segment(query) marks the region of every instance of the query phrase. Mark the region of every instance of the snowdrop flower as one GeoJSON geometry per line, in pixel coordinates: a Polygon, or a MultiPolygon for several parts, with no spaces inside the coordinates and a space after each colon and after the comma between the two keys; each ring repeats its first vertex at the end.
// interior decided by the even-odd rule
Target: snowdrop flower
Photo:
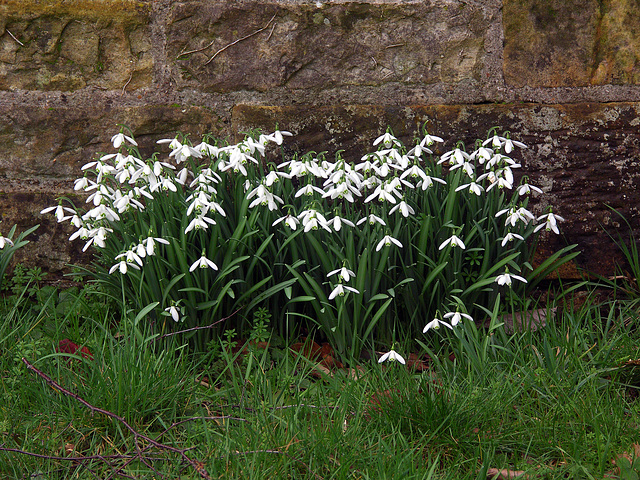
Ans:
{"type": "Polygon", "coordinates": [[[520,276],[512,274],[511,275],[507,269],[504,274],[497,276],[495,281],[499,284],[497,285],[504,285],[511,286],[513,279],[519,280],[520,281],[527,284],[527,280],[520,276]]]}
{"type": "Polygon", "coordinates": [[[451,319],[450,322],[451,326],[455,327],[462,319],[467,319],[473,321],[473,319],[470,315],[456,311],[457,312],[452,312],[446,313],[443,317],[446,319],[451,319]]]}
{"type": "Polygon", "coordinates": [[[162,238],[154,237],[149,236],[149,237],[142,241],[141,243],[145,248],[147,256],[152,256],[155,254],[156,242],[163,244],[169,244],[169,241],[162,238]]]}
{"type": "Polygon", "coordinates": [[[474,181],[470,182],[472,183],[462,185],[456,188],[456,192],[459,191],[463,190],[468,188],[469,192],[473,193],[478,196],[482,196],[481,195],[484,190],[483,187],[474,181]]]}
{"type": "Polygon", "coordinates": [[[76,214],[75,210],[59,205],[58,206],[45,208],[39,214],[44,214],[49,213],[53,211],[58,223],[62,223],[61,222],[71,218],[76,214]],[[70,215],[65,215],[65,212],[72,214],[70,215]]]}
{"type": "Polygon", "coordinates": [[[446,181],[442,179],[435,177],[427,176],[426,178],[420,181],[417,185],[417,186],[422,188],[423,191],[425,191],[432,186],[434,181],[442,184],[446,185],[446,181]]]}
{"type": "Polygon", "coordinates": [[[410,156],[415,158],[417,157],[421,157],[423,153],[432,154],[433,152],[431,149],[427,148],[424,143],[424,139],[421,143],[417,145],[408,152],[408,156],[410,156]]]}
{"type": "Polygon", "coordinates": [[[141,269],[134,263],[127,262],[126,260],[121,260],[120,262],[112,266],[109,271],[109,274],[111,274],[118,270],[119,270],[122,275],[126,274],[128,270],[128,268],[133,268],[137,270],[141,269]]]}
{"type": "Polygon", "coordinates": [[[522,240],[523,242],[524,238],[521,235],[510,232],[506,234],[501,243],[501,246],[504,247],[508,244],[507,243],[511,242],[515,239],[522,240]]]}
{"type": "Polygon", "coordinates": [[[139,146],[138,145],[134,139],[121,133],[118,133],[111,138],[111,142],[113,143],[113,147],[117,149],[118,148],[120,147],[125,140],[135,146],[139,146]]]}
{"type": "Polygon", "coordinates": [[[458,148],[450,151],[442,155],[440,159],[437,163],[441,164],[448,161],[450,165],[461,165],[465,163],[470,157],[470,155],[458,148]]]}
{"type": "Polygon", "coordinates": [[[296,231],[297,227],[300,222],[299,221],[295,216],[289,214],[276,220],[272,223],[272,227],[279,223],[284,221],[285,225],[290,228],[290,229],[296,231]]]}
{"type": "Polygon", "coordinates": [[[4,237],[0,235],[0,249],[2,249],[7,245],[13,246],[14,244],[9,238],[5,237],[4,237]]]}
{"type": "Polygon", "coordinates": [[[192,230],[207,229],[209,224],[214,225],[217,223],[212,219],[203,215],[202,215],[193,219],[185,229],[185,234],[192,230]]]}
{"type": "Polygon", "coordinates": [[[494,152],[491,148],[481,147],[476,150],[470,154],[470,159],[473,160],[477,159],[480,164],[484,164],[485,161],[488,161],[494,156],[494,152]]]}
{"type": "Polygon", "coordinates": [[[492,147],[497,149],[501,147],[506,141],[506,138],[498,136],[499,135],[493,135],[493,136],[484,141],[482,144],[484,146],[491,144],[492,147]]]}
{"type": "Polygon", "coordinates": [[[312,209],[308,209],[299,214],[298,217],[303,225],[305,233],[312,230],[316,230],[320,227],[328,231],[332,231],[328,228],[326,219],[321,213],[316,210],[312,209]]]}
{"type": "Polygon", "coordinates": [[[528,183],[523,183],[525,184],[520,185],[517,190],[518,194],[521,196],[528,194],[532,191],[534,191],[538,193],[543,193],[541,189],[528,183]]]}
{"type": "Polygon", "coordinates": [[[74,189],[75,191],[82,190],[97,188],[97,184],[96,183],[91,181],[85,176],[77,179],[74,182],[74,189]]]}
{"type": "Polygon", "coordinates": [[[354,288],[340,283],[341,284],[337,284],[327,299],[332,300],[338,296],[345,296],[346,292],[345,290],[353,292],[357,294],[361,293],[360,292],[354,288]]]}
{"type": "Polygon", "coordinates": [[[535,220],[535,218],[532,213],[523,207],[518,208],[512,207],[513,208],[504,209],[496,213],[496,218],[508,212],[505,222],[505,226],[509,225],[510,223],[513,228],[519,220],[520,221],[525,224],[535,220]]]}
{"type": "Polygon", "coordinates": [[[349,220],[344,218],[337,215],[335,215],[331,220],[327,222],[327,225],[331,227],[337,232],[341,230],[342,226],[342,224],[345,224],[351,227],[355,227],[355,224],[349,220]]]}
{"type": "Polygon", "coordinates": [[[453,329],[453,327],[448,323],[441,320],[437,318],[435,318],[424,327],[423,332],[424,333],[432,329],[434,330],[438,330],[442,324],[443,325],[449,329],[453,329]]]}
{"type": "Polygon", "coordinates": [[[423,145],[432,146],[435,142],[439,142],[441,143],[445,141],[440,137],[432,135],[426,134],[422,141],[421,140],[421,145],[425,146],[423,145]]]}
{"type": "Polygon", "coordinates": [[[473,178],[474,174],[474,165],[470,163],[468,159],[461,163],[456,163],[455,165],[451,166],[450,170],[452,171],[458,168],[462,168],[465,172],[470,178],[473,178]]]}
{"type": "Polygon", "coordinates": [[[411,214],[411,215],[415,214],[415,213],[414,209],[403,200],[397,205],[393,207],[390,211],[391,214],[398,210],[400,211],[402,215],[406,218],[407,217],[411,214]]]}
{"type": "Polygon", "coordinates": [[[264,138],[274,142],[278,145],[282,145],[284,138],[282,137],[287,136],[292,136],[293,134],[287,131],[280,131],[278,130],[267,136],[264,138]]]}
{"type": "Polygon", "coordinates": [[[122,258],[128,263],[134,263],[134,262],[141,266],[143,265],[142,259],[140,257],[133,249],[131,249],[116,256],[115,258],[116,260],[122,258]]]}
{"type": "Polygon", "coordinates": [[[378,223],[386,227],[386,223],[379,217],[373,214],[369,214],[368,216],[361,219],[356,222],[356,225],[360,225],[368,221],[371,226],[372,224],[372,226],[376,223],[378,223]]]}
{"type": "Polygon", "coordinates": [[[459,247],[463,250],[467,248],[466,247],[462,240],[454,234],[446,240],[439,246],[439,250],[440,250],[444,249],[448,244],[452,247],[459,247]]]}
{"type": "Polygon", "coordinates": [[[321,195],[325,193],[323,190],[311,184],[307,184],[307,185],[299,189],[295,194],[295,198],[297,198],[303,195],[308,196],[312,196],[314,192],[320,193],[321,195]]]}
{"type": "Polygon", "coordinates": [[[401,144],[391,133],[387,132],[386,133],[377,138],[373,143],[373,146],[375,146],[381,143],[382,143],[385,148],[391,148],[394,144],[399,146],[401,144]]]}
{"type": "Polygon", "coordinates": [[[349,281],[351,277],[355,277],[355,273],[344,266],[340,268],[330,272],[327,274],[327,278],[335,274],[338,274],[339,278],[346,282],[348,282],[349,281]]]}
{"type": "Polygon", "coordinates": [[[179,308],[177,304],[174,304],[164,309],[165,315],[171,316],[172,318],[175,322],[179,322],[181,320],[182,308],[179,308]]]}
{"type": "Polygon", "coordinates": [[[507,138],[505,139],[504,140],[504,149],[506,153],[511,153],[512,150],[513,152],[513,147],[516,146],[520,148],[528,148],[524,143],[507,138]]]}
{"type": "Polygon", "coordinates": [[[390,182],[386,182],[383,184],[378,185],[372,194],[365,199],[365,203],[368,203],[376,197],[378,197],[378,200],[382,202],[387,201],[394,204],[396,203],[396,199],[391,192],[395,192],[395,188],[390,185],[390,182]]]}
{"type": "Polygon", "coordinates": [[[564,218],[552,213],[545,214],[537,218],[537,221],[545,220],[545,224],[541,224],[535,227],[534,232],[537,232],[543,228],[544,228],[548,231],[552,231],[557,234],[559,234],[559,230],[557,226],[557,221],[564,221],[564,218]]]}
{"type": "Polygon", "coordinates": [[[203,250],[202,256],[191,265],[189,271],[192,272],[196,269],[199,268],[205,269],[210,268],[214,270],[219,270],[216,264],[207,258],[205,253],[203,250]]]}
{"type": "Polygon", "coordinates": [[[414,179],[420,178],[422,181],[426,181],[428,177],[424,171],[415,163],[413,166],[407,169],[401,174],[400,178],[403,179],[410,175],[414,179]]]}
{"type": "Polygon", "coordinates": [[[376,247],[376,251],[380,251],[384,246],[389,247],[392,243],[401,248],[403,247],[403,246],[400,241],[394,238],[389,235],[385,235],[382,239],[377,245],[376,247]]]}
{"type": "Polygon", "coordinates": [[[393,349],[383,355],[379,358],[378,363],[382,363],[386,361],[388,361],[393,362],[398,361],[399,363],[404,365],[406,363],[404,358],[393,349]]]}

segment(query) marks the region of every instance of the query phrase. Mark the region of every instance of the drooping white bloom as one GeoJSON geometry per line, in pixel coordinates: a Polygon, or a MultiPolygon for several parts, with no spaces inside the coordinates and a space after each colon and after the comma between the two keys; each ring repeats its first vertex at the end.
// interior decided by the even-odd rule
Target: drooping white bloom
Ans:
{"type": "Polygon", "coordinates": [[[559,234],[559,230],[557,226],[557,221],[564,221],[564,218],[551,212],[541,216],[537,218],[538,223],[544,219],[544,223],[539,225],[535,227],[534,232],[536,232],[544,228],[548,231],[552,231],[557,234],[559,234]]]}
{"type": "Polygon", "coordinates": [[[378,223],[386,227],[386,223],[379,217],[373,214],[369,214],[368,216],[361,219],[356,222],[356,225],[360,225],[368,221],[370,225],[375,225],[373,224],[378,223]]]}
{"type": "Polygon", "coordinates": [[[450,165],[461,165],[465,163],[469,159],[470,155],[458,148],[454,149],[442,155],[440,159],[437,163],[440,164],[448,161],[450,165]]]}
{"type": "Polygon", "coordinates": [[[437,177],[427,176],[425,179],[420,181],[417,185],[417,186],[422,188],[423,191],[425,191],[432,186],[434,181],[442,184],[446,185],[446,181],[437,177]]]}
{"type": "Polygon", "coordinates": [[[128,268],[133,268],[137,270],[141,269],[134,263],[127,262],[126,260],[121,260],[120,262],[112,266],[109,271],[109,274],[111,274],[118,270],[119,270],[122,275],[126,274],[128,270],[128,268]]]}
{"type": "Polygon", "coordinates": [[[381,143],[382,143],[385,148],[391,148],[393,144],[397,145],[401,145],[401,144],[397,139],[397,138],[387,131],[386,133],[382,135],[375,140],[374,139],[373,145],[375,146],[381,143]]]}
{"type": "Polygon", "coordinates": [[[347,282],[349,281],[351,277],[355,277],[355,273],[349,269],[344,266],[340,268],[332,271],[327,274],[327,277],[337,274],[343,281],[347,282]]]}
{"type": "Polygon", "coordinates": [[[164,244],[169,244],[169,241],[162,238],[154,237],[149,236],[148,238],[144,239],[141,243],[145,248],[147,256],[152,256],[155,254],[156,242],[164,244]]]}
{"type": "Polygon", "coordinates": [[[296,231],[297,227],[300,222],[299,221],[295,216],[289,214],[285,216],[275,220],[272,224],[272,226],[274,226],[279,223],[284,221],[285,225],[290,228],[290,229],[296,231]]]}
{"type": "Polygon", "coordinates": [[[303,195],[308,196],[312,196],[314,192],[318,193],[322,194],[321,195],[325,193],[323,190],[311,184],[308,184],[298,190],[295,194],[295,198],[297,198],[303,195]]]}
{"type": "Polygon", "coordinates": [[[344,296],[347,292],[345,291],[350,291],[354,293],[359,294],[360,292],[354,288],[340,283],[341,284],[337,284],[327,299],[332,300],[338,296],[344,296]]]}
{"type": "Polygon", "coordinates": [[[454,234],[446,240],[440,244],[439,249],[440,250],[444,249],[448,244],[452,247],[459,247],[463,250],[467,248],[466,247],[463,241],[458,237],[454,234]]]}
{"type": "Polygon", "coordinates": [[[430,146],[434,144],[434,142],[439,142],[441,143],[445,141],[440,137],[433,135],[426,134],[422,141],[421,140],[421,145],[423,145],[430,146]]]}
{"type": "Polygon", "coordinates": [[[415,214],[415,213],[414,209],[403,200],[391,209],[390,212],[391,214],[398,210],[400,211],[402,215],[406,218],[407,217],[411,214],[411,215],[415,214]]]}
{"type": "Polygon", "coordinates": [[[506,153],[510,153],[513,149],[514,145],[520,148],[528,148],[524,143],[510,139],[511,138],[506,138],[504,142],[504,149],[506,153]]]}
{"type": "Polygon", "coordinates": [[[116,260],[123,258],[127,263],[134,263],[134,262],[141,266],[143,265],[142,259],[140,257],[134,250],[135,249],[131,249],[127,251],[120,254],[115,257],[116,260]]]}
{"type": "Polygon", "coordinates": [[[510,223],[513,228],[519,220],[526,225],[531,221],[536,219],[530,211],[523,207],[517,208],[515,206],[510,208],[504,209],[496,213],[496,218],[508,212],[505,222],[505,226],[509,225],[510,223]]]}
{"type": "Polygon", "coordinates": [[[42,210],[39,214],[44,214],[49,213],[53,211],[58,223],[62,223],[61,222],[71,218],[76,214],[75,210],[65,207],[61,205],[52,207],[48,207],[42,210]],[[65,213],[69,213],[71,215],[66,215],[65,213]]]}
{"type": "Polygon", "coordinates": [[[518,194],[521,196],[528,194],[532,191],[536,192],[537,193],[543,193],[543,191],[539,188],[535,186],[528,183],[523,183],[525,184],[520,185],[517,189],[518,194]]]}
{"type": "Polygon", "coordinates": [[[401,248],[403,247],[402,243],[398,240],[394,238],[389,235],[385,235],[382,239],[377,245],[376,247],[376,251],[380,251],[383,247],[387,247],[391,246],[392,243],[401,248]]]}
{"type": "Polygon", "coordinates": [[[448,323],[441,320],[437,318],[435,318],[424,327],[423,332],[424,333],[432,329],[434,330],[438,330],[442,324],[443,325],[449,329],[453,329],[453,327],[448,323]]]}
{"type": "Polygon", "coordinates": [[[164,311],[169,315],[170,315],[175,322],[179,322],[181,318],[181,314],[180,310],[177,305],[172,305],[168,307],[166,307],[164,311]]]}
{"type": "Polygon", "coordinates": [[[293,134],[287,131],[280,131],[278,130],[269,135],[266,135],[265,138],[276,143],[277,145],[281,145],[284,139],[282,138],[285,136],[292,136],[293,134]]]}
{"type": "Polygon", "coordinates": [[[497,276],[495,281],[500,285],[504,285],[511,286],[513,279],[516,279],[524,283],[527,283],[527,280],[520,276],[512,274],[510,274],[508,270],[504,272],[506,273],[500,274],[502,275],[497,276]]]}
{"type": "Polygon", "coordinates": [[[300,213],[298,217],[303,225],[305,233],[313,230],[317,230],[318,228],[322,228],[328,231],[331,231],[327,225],[326,219],[321,213],[314,209],[309,209],[300,213]]]}
{"type": "Polygon", "coordinates": [[[202,256],[191,265],[189,271],[192,272],[198,268],[207,269],[205,268],[210,268],[214,270],[218,270],[217,265],[212,261],[207,258],[204,252],[203,252],[202,256]]]}
{"type": "Polygon", "coordinates": [[[125,140],[135,146],[139,146],[138,145],[134,139],[121,133],[118,133],[111,138],[111,142],[113,143],[113,147],[117,149],[118,148],[120,147],[125,140]]]}
{"type": "Polygon", "coordinates": [[[428,177],[426,173],[416,164],[415,164],[407,169],[401,174],[400,178],[403,179],[410,175],[414,179],[418,179],[419,177],[422,181],[426,181],[428,177]]]}
{"type": "Polygon", "coordinates": [[[4,237],[0,235],[0,249],[5,249],[3,248],[7,245],[13,246],[15,244],[9,238],[5,237],[4,237]]]}
{"type": "Polygon", "coordinates": [[[215,225],[216,223],[214,220],[204,215],[202,215],[194,218],[185,229],[185,234],[194,229],[196,230],[203,229],[208,229],[208,224],[215,225]]]}
{"type": "Polygon", "coordinates": [[[501,246],[504,247],[508,244],[507,243],[511,242],[515,239],[522,240],[523,242],[524,238],[521,235],[510,232],[506,234],[501,243],[501,246]]]}
{"type": "Polygon", "coordinates": [[[335,215],[332,219],[328,221],[327,225],[337,232],[341,230],[342,226],[342,224],[345,224],[351,227],[355,227],[355,224],[349,220],[338,215],[335,215]]]}
{"type": "Polygon", "coordinates": [[[482,196],[481,195],[484,190],[483,187],[474,181],[473,181],[468,184],[465,184],[460,186],[456,188],[456,191],[460,191],[466,189],[468,189],[469,192],[473,193],[478,196],[482,196]]]}
{"type": "Polygon", "coordinates": [[[406,363],[404,358],[393,349],[388,352],[384,354],[379,358],[378,363],[382,363],[386,361],[392,361],[390,362],[398,361],[399,363],[404,365],[406,363]]]}
{"type": "Polygon", "coordinates": [[[473,319],[470,315],[456,311],[457,312],[450,312],[446,313],[443,317],[446,319],[451,319],[450,322],[451,326],[455,327],[463,318],[466,319],[473,321],[473,319]]]}

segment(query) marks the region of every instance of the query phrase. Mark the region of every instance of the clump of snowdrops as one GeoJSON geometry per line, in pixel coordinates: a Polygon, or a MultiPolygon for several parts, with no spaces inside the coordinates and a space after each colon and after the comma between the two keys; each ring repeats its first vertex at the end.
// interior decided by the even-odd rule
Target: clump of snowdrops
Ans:
{"type": "MultiPolygon", "coordinates": [[[[236,145],[206,136],[196,145],[181,135],[157,142],[168,149],[143,160],[135,140],[123,130],[111,138],[115,152],[102,155],[83,166],[84,176],[75,182],[75,189],[87,194],[88,209],[79,210],[66,199],[42,212],[52,212],[59,222],[68,221],[77,229],[70,238],[84,241],[84,250],[95,248],[101,257],[91,274],[137,310],[153,305],[151,319],[162,328],[206,326],[234,312],[233,327],[243,329],[256,308],[267,307],[281,335],[296,333],[300,326],[318,331],[343,358],[359,356],[362,348],[391,344],[401,336],[418,335],[443,326],[451,329],[493,307],[501,292],[512,301],[566,257],[558,255],[535,270],[530,267],[535,237],[542,232],[559,233],[558,223],[564,220],[551,209],[537,216],[527,209],[529,195],[543,192],[524,178],[517,184],[514,172],[521,165],[511,157],[526,145],[493,131],[468,152],[462,143],[438,157],[434,151],[444,140],[425,131],[408,147],[388,131],[373,141],[374,150],[354,160],[312,152],[279,159],[277,149],[291,133],[280,131],[269,134],[250,133],[236,145]]],[[[199,330],[194,344],[203,346],[217,330],[199,330]]],[[[388,359],[402,358],[394,352],[388,359]]]]}

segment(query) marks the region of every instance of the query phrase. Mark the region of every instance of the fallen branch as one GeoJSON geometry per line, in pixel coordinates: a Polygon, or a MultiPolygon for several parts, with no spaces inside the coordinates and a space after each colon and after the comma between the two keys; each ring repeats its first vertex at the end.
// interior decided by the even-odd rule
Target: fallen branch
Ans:
{"type": "Polygon", "coordinates": [[[11,36],[11,38],[14,40],[21,46],[24,46],[24,43],[23,43],[19,40],[8,30],[5,31],[11,36]]]}
{"type": "Polygon", "coordinates": [[[218,50],[204,65],[208,65],[217,55],[221,53],[228,48],[259,33],[263,31],[268,28],[271,23],[275,18],[277,14],[277,11],[265,26],[255,31],[254,32],[236,40],[218,50]]]}
{"type": "Polygon", "coordinates": [[[222,322],[227,320],[236,314],[241,309],[239,308],[226,317],[223,318],[207,326],[203,326],[195,327],[175,332],[168,333],[156,338],[159,339],[165,338],[167,337],[189,332],[194,331],[213,328],[213,327],[222,322]]]}
{"type": "Polygon", "coordinates": [[[146,464],[145,460],[141,456],[142,452],[137,443],[139,438],[159,449],[169,451],[178,455],[198,472],[203,479],[210,480],[210,476],[204,467],[203,463],[188,457],[185,452],[191,449],[180,449],[157,441],[150,437],[139,432],[129,425],[127,421],[122,417],[110,411],[94,406],[75,393],[71,392],[60,385],[44,373],[38,369],[23,357],[22,361],[27,367],[27,368],[35,373],[41,378],[51,387],[63,394],[72,398],[86,407],[93,413],[100,413],[119,422],[134,435],[134,440],[138,452],[137,457],[146,464]]]}

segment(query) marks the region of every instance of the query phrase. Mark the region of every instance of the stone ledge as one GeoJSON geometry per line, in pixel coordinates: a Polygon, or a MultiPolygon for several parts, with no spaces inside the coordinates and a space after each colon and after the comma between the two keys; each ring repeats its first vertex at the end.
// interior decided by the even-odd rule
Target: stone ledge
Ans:
{"type": "Polygon", "coordinates": [[[56,107],[36,108],[25,106],[10,108],[0,119],[0,192],[15,188],[23,181],[68,181],[80,176],[80,167],[91,160],[99,152],[111,152],[110,137],[119,131],[118,123],[129,126],[138,140],[143,155],[149,155],[156,149],[155,140],[169,136],[173,137],[178,131],[199,135],[209,132],[216,134],[223,133],[224,126],[220,118],[206,108],[180,105],[154,105],[135,107],[110,107],[106,104],[81,107],[56,107]]]}

